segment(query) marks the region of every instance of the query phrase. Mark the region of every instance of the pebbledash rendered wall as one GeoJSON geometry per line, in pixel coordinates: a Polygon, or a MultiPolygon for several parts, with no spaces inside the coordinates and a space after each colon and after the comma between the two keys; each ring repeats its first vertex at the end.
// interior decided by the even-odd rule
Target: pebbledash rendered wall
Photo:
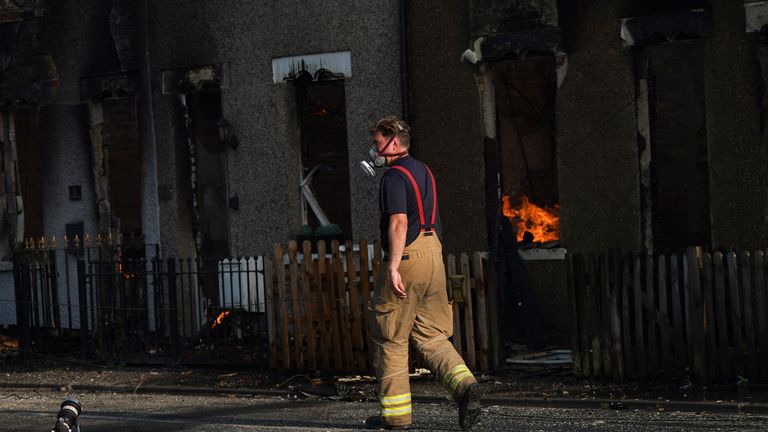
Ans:
{"type": "Polygon", "coordinates": [[[713,35],[707,39],[705,48],[706,104],[707,137],[709,150],[712,247],[728,247],[734,245],[745,250],[764,248],[768,245],[768,155],[765,114],[768,104],[766,83],[768,78],[768,41],[764,35],[745,32],[745,8],[741,1],[711,0],[713,35]]]}
{"type": "Polygon", "coordinates": [[[38,110],[38,132],[43,177],[42,182],[42,196],[45,236],[63,238],[66,224],[82,222],[84,226],[84,233],[97,233],[97,217],[92,170],[92,154],[90,142],[90,125],[88,107],[81,99],[80,79],[87,76],[120,73],[120,64],[109,37],[108,18],[110,6],[98,1],[90,0],[81,2],[57,2],[49,5],[42,28],[43,50],[50,50],[59,75],[60,84],[53,98],[39,102],[38,110]],[[69,200],[68,186],[81,185],[82,199],[78,201],[69,200]]]}
{"type": "Polygon", "coordinates": [[[636,251],[640,246],[640,191],[638,168],[638,145],[632,48],[622,46],[620,35],[621,18],[631,16],[631,0],[598,0],[565,10],[560,10],[560,20],[568,62],[567,74],[558,91],[556,108],[562,244],[572,253],[583,251],[599,251],[612,246],[636,251]]]}
{"type": "Polygon", "coordinates": [[[430,166],[436,178],[443,231],[443,245],[445,253],[457,253],[488,250],[484,181],[483,136],[480,122],[480,101],[475,80],[475,66],[460,61],[461,53],[468,47],[469,35],[468,22],[470,17],[468,1],[464,0],[421,0],[408,2],[408,36],[411,107],[413,134],[413,154],[430,166]]]}
{"type": "Polygon", "coordinates": [[[401,113],[398,2],[378,0],[313,2],[295,0],[275,2],[151,0],[150,5],[151,70],[158,162],[158,184],[168,192],[160,201],[161,241],[166,255],[192,255],[194,248],[188,199],[184,192],[188,178],[182,126],[179,122],[179,95],[163,93],[161,79],[163,71],[210,65],[224,65],[226,85],[221,89],[222,113],[232,124],[240,146],[227,154],[229,194],[239,196],[239,210],[230,210],[230,241],[232,254],[263,254],[271,251],[275,243],[294,237],[301,225],[299,183],[300,141],[295,92],[292,83],[273,83],[272,62],[274,58],[346,51],[351,55],[351,76],[345,79],[353,238],[373,240],[378,237],[377,179],[366,178],[357,165],[369,148],[368,126],[379,117],[401,113]]]}

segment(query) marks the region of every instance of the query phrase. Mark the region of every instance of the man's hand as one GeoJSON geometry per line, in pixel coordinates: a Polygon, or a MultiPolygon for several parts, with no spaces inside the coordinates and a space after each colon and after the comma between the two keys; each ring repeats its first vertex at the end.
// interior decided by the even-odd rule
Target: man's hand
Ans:
{"type": "Polygon", "coordinates": [[[389,278],[393,292],[398,298],[403,299],[407,298],[407,294],[404,286],[402,282],[401,276],[398,269],[389,269],[389,278]]]}

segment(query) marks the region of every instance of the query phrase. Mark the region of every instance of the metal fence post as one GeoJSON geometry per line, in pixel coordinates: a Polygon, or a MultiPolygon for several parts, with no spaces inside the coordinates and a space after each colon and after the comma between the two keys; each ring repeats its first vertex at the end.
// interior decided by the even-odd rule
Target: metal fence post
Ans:
{"type": "Polygon", "coordinates": [[[179,357],[179,333],[177,299],[176,272],[175,261],[172,257],[167,260],[168,266],[167,272],[168,278],[169,311],[170,329],[170,334],[172,349],[172,355],[175,362],[179,357]]]}
{"type": "Polygon", "coordinates": [[[31,345],[32,339],[31,334],[30,321],[31,317],[29,268],[22,261],[17,253],[13,255],[14,269],[14,281],[16,308],[17,322],[19,333],[19,348],[24,364],[29,363],[31,359],[31,345]]]}
{"type": "Polygon", "coordinates": [[[149,260],[150,265],[147,269],[151,274],[152,278],[151,285],[152,298],[151,299],[151,305],[153,312],[151,317],[152,321],[152,334],[154,334],[154,343],[156,347],[161,346],[161,342],[163,329],[162,320],[162,312],[160,286],[160,271],[161,263],[159,255],[159,245],[155,244],[155,255],[149,260]]]}
{"type": "Polygon", "coordinates": [[[89,354],[89,338],[88,299],[86,287],[87,286],[86,267],[86,262],[82,259],[77,259],[77,278],[78,300],[80,323],[81,356],[86,359],[89,354]]]}

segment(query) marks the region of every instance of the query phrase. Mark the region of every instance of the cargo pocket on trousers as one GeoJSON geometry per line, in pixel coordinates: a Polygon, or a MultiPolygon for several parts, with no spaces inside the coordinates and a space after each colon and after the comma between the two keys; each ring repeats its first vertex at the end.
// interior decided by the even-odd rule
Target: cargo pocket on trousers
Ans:
{"type": "Polygon", "coordinates": [[[390,341],[394,338],[396,330],[396,323],[398,318],[400,306],[396,303],[390,302],[383,298],[377,297],[372,300],[368,307],[369,311],[369,328],[372,338],[383,341],[390,341]]]}

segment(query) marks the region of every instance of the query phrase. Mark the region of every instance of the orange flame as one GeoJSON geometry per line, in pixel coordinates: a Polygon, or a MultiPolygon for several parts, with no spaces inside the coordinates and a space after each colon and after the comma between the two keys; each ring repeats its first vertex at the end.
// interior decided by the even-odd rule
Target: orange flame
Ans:
{"type": "Polygon", "coordinates": [[[120,250],[117,255],[118,257],[118,274],[122,275],[122,277],[126,280],[136,279],[136,274],[131,272],[124,272],[122,256],[122,251],[120,250]]]}
{"type": "Polygon", "coordinates": [[[233,313],[230,311],[222,311],[213,322],[210,329],[214,329],[223,322],[225,318],[231,315],[233,313]]]}
{"type": "Polygon", "coordinates": [[[509,196],[503,196],[503,214],[510,219],[516,230],[518,241],[522,241],[525,231],[529,231],[533,235],[534,241],[541,242],[545,242],[555,240],[559,240],[559,205],[552,208],[543,208],[531,203],[526,196],[522,196],[522,204],[516,208],[512,208],[509,196]]]}

